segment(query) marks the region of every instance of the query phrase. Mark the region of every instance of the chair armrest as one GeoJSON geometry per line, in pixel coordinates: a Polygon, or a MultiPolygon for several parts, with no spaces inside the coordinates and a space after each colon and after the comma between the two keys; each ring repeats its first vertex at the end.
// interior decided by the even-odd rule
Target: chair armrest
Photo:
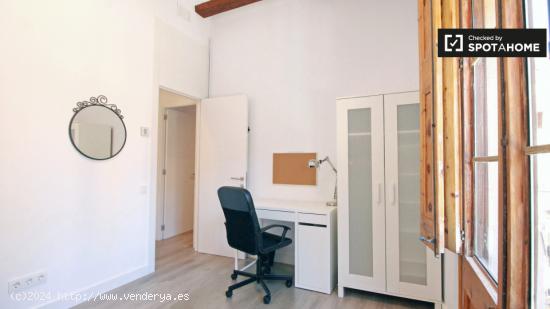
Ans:
{"type": "Polygon", "coordinates": [[[285,239],[286,233],[289,231],[287,230],[291,230],[291,228],[287,226],[278,224],[272,224],[274,225],[269,225],[262,228],[260,230],[262,233],[270,229],[274,228],[279,227],[284,229],[282,234],[281,237],[281,241],[285,239]]]}
{"type": "Polygon", "coordinates": [[[266,226],[260,229],[258,233],[256,235],[257,243],[259,247],[259,251],[262,253],[266,253],[264,252],[263,243],[263,233],[271,229],[276,228],[283,228],[283,232],[279,241],[279,244],[283,242],[285,239],[287,231],[291,229],[290,227],[283,225],[278,224],[274,224],[272,225],[266,226]]]}

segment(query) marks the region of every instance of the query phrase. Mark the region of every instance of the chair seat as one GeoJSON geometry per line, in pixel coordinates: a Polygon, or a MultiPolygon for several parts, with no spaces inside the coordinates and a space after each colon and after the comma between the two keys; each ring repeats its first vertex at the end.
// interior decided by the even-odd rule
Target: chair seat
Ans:
{"type": "Polygon", "coordinates": [[[277,249],[280,248],[290,245],[292,243],[292,239],[285,237],[283,241],[281,241],[281,236],[272,234],[271,233],[263,232],[262,235],[263,244],[263,248],[261,248],[262,253],[268,253],[277,249]]]}

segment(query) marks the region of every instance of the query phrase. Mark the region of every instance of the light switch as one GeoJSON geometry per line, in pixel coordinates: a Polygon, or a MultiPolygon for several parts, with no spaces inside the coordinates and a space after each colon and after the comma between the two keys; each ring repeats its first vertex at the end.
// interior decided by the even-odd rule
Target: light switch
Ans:
{"type": "Polygon", "coordinates": [[[147,185],[141,185],[139,189],[140,193],[141,194],[145,195],[146,193],[147,195],[148,187],[147,185]]]}
{"type": "Polygon", "coordinates": [[[140,135],[143,137],[149,137],[150,131],[151,130],[147,127],[141,127],[140,130],[140,135]]]}

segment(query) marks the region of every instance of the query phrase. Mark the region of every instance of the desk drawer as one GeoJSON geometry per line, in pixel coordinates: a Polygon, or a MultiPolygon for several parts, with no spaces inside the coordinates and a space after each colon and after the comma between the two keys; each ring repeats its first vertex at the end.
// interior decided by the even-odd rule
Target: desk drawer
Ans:
{"type": "Polygon", "coordinates": [[[266,219],[284,221],[290,221],[294,222],[295,220],[295,216],[293,212],[285,211],[273,210],[257,209],[256,212],[258,218],[261,219],[266,219]]]}
{"type": "Polygon", "coordinates": [[[327,215],[312,214],[306,213],[298,213],[298,222],[301,223],[305,223],[321,225],[328,225],[328,222],[327,215]]]}

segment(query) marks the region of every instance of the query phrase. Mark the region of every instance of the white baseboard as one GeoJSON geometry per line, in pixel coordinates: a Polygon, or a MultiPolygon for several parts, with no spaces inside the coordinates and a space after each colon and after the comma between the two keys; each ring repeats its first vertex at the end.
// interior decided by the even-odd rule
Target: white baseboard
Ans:
{"type": "MultiPolygon", "coordinates": [[[[146,265],[135,268],[128,272],[116,275],[96,283],[72,292],[71,294],[90,295],[96,295],[107,292],[111,290],[126,284],[151,273],[154,272],[154,266],[146,265]]],[[[85,299],[76,300],[62,299],[57,299],[41,305],[34,308],[55,309],[63,309],[75,306],[86,301],[85,299]]]]}

